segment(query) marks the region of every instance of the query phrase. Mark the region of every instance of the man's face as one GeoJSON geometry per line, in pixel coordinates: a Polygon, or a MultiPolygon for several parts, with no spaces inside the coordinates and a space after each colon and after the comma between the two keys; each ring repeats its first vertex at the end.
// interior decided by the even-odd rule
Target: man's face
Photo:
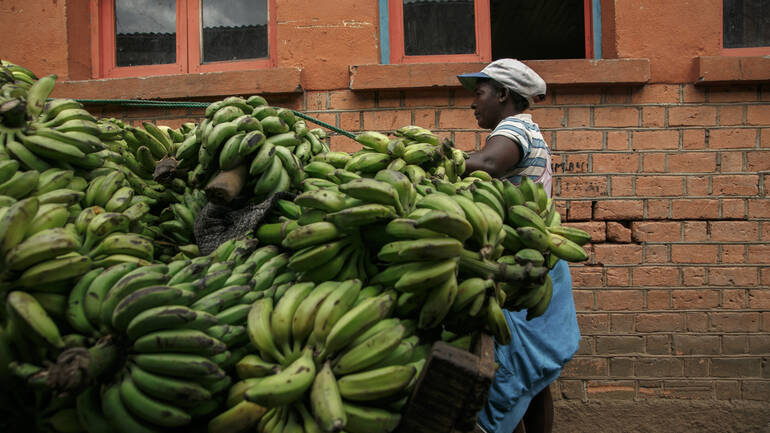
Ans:
{"type": "Polygon", "coordinates": [[[494,85],[487,81],[481,81],[476,84],[474,94],[474,98],[471,107],[474,111],[474,115],[480,127],[486,129],[494,129],[500,121],[501,111],[503,106],[500,102],[499,97],[499,91],[494,85]]]}

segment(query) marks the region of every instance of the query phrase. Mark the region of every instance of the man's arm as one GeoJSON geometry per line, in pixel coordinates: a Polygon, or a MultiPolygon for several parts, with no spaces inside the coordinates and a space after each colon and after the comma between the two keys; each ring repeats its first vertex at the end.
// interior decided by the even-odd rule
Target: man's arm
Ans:
{"type": "Polygon", "coordinates": [[[505,174],[509,169],[517,164],[521,159],[521,148],[516,142],[509,138],[502,136],[496,135],[489,138],[482,150],[471,153],[469,159],[466,160],[466,174],[476,170],[484,170],[493,177],[498,178],[505,174]]]}

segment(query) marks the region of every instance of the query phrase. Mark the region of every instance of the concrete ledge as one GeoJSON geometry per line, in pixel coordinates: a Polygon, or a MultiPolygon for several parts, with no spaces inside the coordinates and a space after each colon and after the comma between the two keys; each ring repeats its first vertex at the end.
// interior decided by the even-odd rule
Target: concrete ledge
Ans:
{"type": "Polygon", "coordinates": [[[770,433],[770,403],[758,401],[746,401],[650,399],[637,401],[592,401],[586,402],[563,400],[554,402],[555,415],[553,433],[631,433],[686,432],[711,433],[740,432],[770,433]]]}
{"type": "Polygon", "coordinates": [[[263,70],[216,72],[209,73],[169,75],[134,78],[120,78],[57,82],[52,97],[63,98],[94,99],[171,99],[194,98],[213,98],[234,95],[289,93],[301,93],[300,69],[296,68],[273,68],[263,70]]]}
{"type": "MultiPolygon", "coordinates": [[[[643,85],[650,80],[650,59],[608,59],[604,60],[568,59],[566,60],[536,60],[523,62],[540,74],[549,86],[612,85],[643,85]]],[[[440,87],[460,87],[455,75],[482,70],[486,63],[425,63],[417,64],[382,65],[376,64],[350,66],[350,90],[400,89],[440,87]]]]}
{"type": "Polygon", "coordinates": [[[748,56],[744,57],[722,56],[702,56],[698,58],[699,77],[695,84],[699,85],[741,83],[752,84],[750,83],[770,82],[770,56],[748,56]]]}

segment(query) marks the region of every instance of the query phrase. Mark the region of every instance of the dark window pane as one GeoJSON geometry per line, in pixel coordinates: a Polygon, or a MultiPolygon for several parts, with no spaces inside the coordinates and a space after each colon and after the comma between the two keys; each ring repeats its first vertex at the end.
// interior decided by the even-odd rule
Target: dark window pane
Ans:
{"type": "Polygon", "coordinates": [[[175,0],[115,0],[116,66],[154,65],[159,64],[172,64],[176,62],[176,17],[175,0]]]}
{"type": "Polygon", "coordinates": [[[770,3],[766,0],[723,0],[723,48],[742,48],[770,46],[770,3]]]}
{"type": "Polygon", "coordinates": [[[404,33],[405,55],[469,54],[475,53],[476,49],[475,31],[474,0],[403,0],[404,33]]]}
{"type": "Polygon", "coordinates": [[[490,0],[492,55],[493,59],[505,58],[528,59],[553,59],[586,58],[585,45],[584,0],[490,0]]]}
{"type": "Polygon", "coordinates": [[[234,60],[263,58],[268,56],[267,23],[267,0],[202,0],[202,62],[229,61],[234,60]]]}

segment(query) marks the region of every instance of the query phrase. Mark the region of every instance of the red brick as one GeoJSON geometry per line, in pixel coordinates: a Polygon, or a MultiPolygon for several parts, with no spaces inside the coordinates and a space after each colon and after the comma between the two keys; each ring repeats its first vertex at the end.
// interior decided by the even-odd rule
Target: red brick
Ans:
{"type": "Polygon", "coordinates": [[[765,128],[760,130],[760,147],[762,148],[766,148],[770,147],[770,130],[769,128],[765,128]]]}
{"type": "Polygon", "coordinates": [[[724,335],[722,338],[722,353],[726,355],[741,355],[747,353],[748,341],[747,337],[744,335],[724,335]]]}
{"type": "Polygon", "coordinates": [[[363,123],[362,127],[366,130],[373,130],[383,132],[388,132],[393,131],[405,125],[408,125],[412,123],[411,112],[406,110],[387,110],[385,111],[367,111],[363,113],[363,123]]]}
{"type": "Polygon", "coordinates": [[[593,266],[580,266],[578,267],[570,267],[571,275],[574,287],[602,287],[602,271],[603,267],[593,266]]]}
{"type": "Polygon", "coordinates": [[[604,358],[582,357],[575,357],[565,365],[562,375],[566,377],[600,377],[607,376],[608,372],[608,361],[604,358]]]}
{"type": "Polygon", "coordinates": [[[534,121],[539,125],[541,129],[545,129],[558,128],[566,126],[565,114],[565,110],[561,108],[532,108],[531,113],[534,121]]]}
{"type": "Polygon", "coordinates": [[[663,382],[659,380],[646,380],[638,380],[638,393],[636,397],[640,399],[650,399],[654,398],[657,399],[663,397],[663,382]]]}
{"type": "Polygon", "coordinates": [[[668,172],[673,173],[690,173],[713,172],[716,170],[716,153],[691,152],[684,153],[668,154],[668,172]]]}
{"type": "Polygon", "coordinates": [[[642,167],[642,171],[645,173],[662,173],[666,172],[666,155],[662,153],[649,153],[644,155],[642,167]]]}
{"type": "Polygon", "coordinates": [[[362,129],[361,124],[361,117],[360,112],[339,112],[339,127],[344,130],[351,131],[357,131],[362,129]]]}
{"type": "Polygon", "coordinates": [[[751,148],[755,147],[757,142],[757,135],[758,131],[754,129],[715,129],[710,130],[709,141],[709,147],[713,149],[751,148]]]}
{"type": "Polygon", "coordinates": [[[686,221],[683,225],[684,236],[683,240],[689,242],[696,242],[705,241],[709,238],[707,222],[701,221],[686,221]]]}
{"type": "Polygon", "coordinates": [[[754,309],[761,309],[766,310],[770,309],[770,290],[764,289],[753,289],[749,291],[749,308],[754,309]]]}
{"type": "Polygon", "coordinates": [[[557,131],[555,140],[552,144],[552,148],[559,151],[574,150],[582,151],[587,150],[601,150],[603,146],[602,134],[601,131],[567,130],[565,131],[557,131]]]}
{"type": "Polygon", "coordinates": [[[454,91],[450,92],[450,95],[453,95],[454,101],[451,105],[456,107],[465,108],[470,107],[473,101],[474,95],[470,92],[463,89],[459,91],[454,91]]]}
{"type": "Polygon", "coordinates": [[[307,111],[321,110],[329,108],[328,107],[329,96],[328,92],[322,91],[314,91],[306,90],[305,92],[304,90],[305,108],[303,108],[307,111]]]}
{"type": "Polygon", "coordinates": [[[561,185],[560,198],[581,198],[590,197],[607,196],[607,178],[599,176],[582,176],[580,177],[566,177],[561,179],[561,185]]]}
{"type": "Polygon", "coordinates": [[[612,242],[625,243],[631,243],[631,230],[627,227],[619,223],[610,221],[611,222],[607,222],[606,232],[607,234],[607,239],[612,242]]]}
{"type": "Polygon", "coordinates": [[[586,397],[584,385],[582,381],[578,380],[561,380],[561,379],[554,383],[558,383],[560,392],[558,393],[563,399],[568,400],[584,400],[586,397]]]}
{"type": "Polygon", "coordinates": [[[573,107],[567,109],[567,122],[566,126],[571,128],[582,127],[586,127],[591,126],[591,112],[590,108],[580,107],[573,107]]]}
{"type": "Polygon", "coordinates": [[[765,104],[761,105],[749,105],[747,108],[747,125],[755,125],[764,126],[768,125],[768,119],[770,119],[770,105],[765,104]]]}
{"type": "Polygon", "coordinates": [[[679,310],[696,309],[710,309],[719,307],[720,303],[719,298],[719,290],[713,290],[699,289],[697,290],[676,290],[672,291],[672,304],[674,308],[679,310]]]}
{"type": "Polygon", "coordinates": [[[668,247],[665,245],[646,245],[644,248],[644,264],[663,264],[668,262],[668,247]]]}
{"type": "Polygon", "coordinates": [[[612,197],[628,197],[634,195],[633,187],[633,183],[635,178],[632,176],[610,176],[610,188],[612,197]]]}
{"type": "Polygon", "coordinates": [[[591,238],[591,242],[596,243],[604,242],[606,239],[606,223],[602,221],[592,221],[588,222],[573,222],[562,224],[565,226],[571,227],[583,230],[590,234],[591,238]]]}
{"type": "Polygon", "coordinates": [[[630,103],[631,99],[631,92],[628,88],[622,87],[608,87],[603,90],[604,99],[603,102],[605,104],[626,104],[630,103]]]}
{"type": "Polygon", "coordinates": [[[615,378],[622,377],[634,377],[634,365],[635,363],[633,358],[629,358],[612,357],[610,360],[610,376],[615,378]]]}
{"type": "Polygon", "coordinates": [[[744,245],[721,245],[721,252],[720,263],[725,264],[739,264],[746,263],[746,249],[744,245]]]}
{"type": "Polygon", "coordinates": [[[666,111],[664,107],[642,107],[642,126],[647,127],[665,127],[666,111]]]}
{"type": "Polygon", "coordinates": [[[642,248],[640,245],[628,244],[599,244],[594,245],[595,259],[597,264],[639,264],[642,260],[642,248]]]}
{"type": "Polygon", "coordinates": [[[703,312],[686,312],[685,315],[686,331],[691,332],[703,333],[709,331],[709,313],[703,312]]]}
{"type": "Polygon", "coordinates": [[[739,242],[746,242],[757,241],[759,238],[759,228],[757,222],[749,221],[713,221],[708,223],[711,236],[711,240],[716,241],[739,242]]]}
{"type": "Polygon", "coordinates": [[[766,381],[744,381],[742,384],[742,397],[746,400],[756,400],[764,403],[770,400],[770,382],[766,381]]]}
{"type": "Polygon", "coordinates": [[[382,90],[377,92],[376,97],[376,107],[381,108],[393,108],[401,106],[401,92],[397,90],[382,90]]]}
{"type": "Polygon", "coordinates": [[[674,106],[669,108],[669,127],[686,126],[710,126],[716,124],[716,108],[709,106],[674,106]]]}
{"type": "Polygon", "coordinates": [[[681,200],[672,200],[672,215],[673,219],[717,219],[719,216],[719,201],[710,199],[681,199],[681,200]]]}
{"type": "Polygon", "coordinates": [[[690,129],[682,131],[682,148],[687,150],[706,149],[706,137],[705,130],[688,130],[690,129]]]}
{"type": "Polygon", "coordinates": [[[712,400],[714,395],[713,384],[711,381],[699,381],[685,380],[673,381],[664,381],[664,397],[680,399],[689,399],[712,400]]]}
{"type": "Polygon", "coordinates": [[[611,329],[610,329],[613,334],[629,334],[634,332],[635,318],[635,314],[631,313],[612,313],[610,319],[611,325],[611,329]]]}
{"type": "MultiPolygon", "coordinates": [[[[329,124],[337,126],[337,112],[320,112],[318,113],[314,113],[312,116],[319,120],[329,124]]],[[[310,122],[309,126],[315,127],[319,126],[310,122]]],[[[357,111],[354,115],[360,115],[357,111]]]]}
{"type": "Polygon", "coordinates": [[[744,86],[740,87],[734,86],[715,86],[709,89],[709,103],[728,102],[752,102],[757,101],[757,91],[756,87],[750,86],[744,86]]]}
{"type": "Polygon", "coordinates": [[[601,93],[596,89],[587,88],[583,89],[571,88],[561,88],[551,93],[554,95],[554,103],[561,105],[581,105],[588,104],[593,105],[601,103],[601,93]]]}
{"type": "Polygon", "coordinates": [[[679,146],[679,132],[676,130],[657,130],[655,131],[637,131],[633,132],[632,141],[632,149],[637,150],[668,149],[677,149],[679,146]]]}
{"type": "Polygon", "coordinates": [[[757,283],[757,275],[756,268],[746,267],[715,267],[709,269],[709,284],[715,286],[755,286],[757,283]]]}
{"type": "Polygon", "coordinates": [[[579,221],[590,220],[592,217],[592,201],[569,201],[569,207],[567,213],[567,217],[566,221],[579,221]]]}
{"type": "Polygon", "coordinates": [[[644,342],[642,336],[600,336],[595,338],[596,342],[596,351],[600,354],[622,354],[641,353],[643,352],[644,342]]]}
{"type": "Polygon", "coordinates": [[[455,147],[461,150],[468,152],[478,150],[478,137],[477,133],[473,132],[454,131],[454,139],[455,147]]]}
{"type": "Polygon", "coordinates": [[[636,318],[636,331],[644,333],[649,332],[663,332],[680,331],[682,328],[682,316],[678,313],[639,313],[636,318]]]}
{"type": "Polygon", "coordinates": [[[477,124],[476,120],[471,109],[441,109],[439,112],[439,119],[438,128],[447,128],[466,129],[475,127],[477,124]]]}
{"type": "Polygon", "coordinates": [[[724,173],[739,172],[743,171],[743,156],[744,152],[740,151],[725,151],[720,153],[720,172],[724,173]]]}
{"type": "Polygon", "coordinates": [[[764,151],[755,151],[747,154],[747,171],[753,172],[762,171],[770,171],[770,152],[764,151]]]}
{"type": "Polygon", "coordinates": [[[715,312],[710,315],[711,322],[710,329],[713,332],[759,332],[759,314],[756,312],[715,312]]]}
{"type": "Polygon", "coordinates": [[[636,194],[640,196],[652,196],[656,197],[675,196],[683,195],[684,191],[683,178],[678,176],[641,176],[636,179],[636,194]]]}
{"type": "Polygon", "coordinates": [[[667,290],[648,290],[646,296],[646,306],[648,310],[663,310],[671,308],[671,293],[667,290]]]}
{"type": "Polygon", "coordinates": [[[606,333],[609,329],[610,322],[609,321],[609,314],[578,314],[577,317],[580,330],[582,334],[589,335],[593,333],[606,333]]]}
{"type": "Polygon", "coordinates": [[[743,199],[721,199],[722,215],[722,219],[745,219],[746,215],[746,201],[743,199]]]}
{"type": "Polygon", "coordinates": [[[762,312],[761,315],[761,321],[762,325],[760,330],[764,332],[766,332],[770,331],[770,312],[762,312]]]}
{"type": "Polygon", "coordinates": [[[718,110],[719,114],[719,126],[738,126],[743,124],[743,115],[745,106],[720,106],[718,110]]]}
{"type": "Polygon", "coordinates": [[[361,144],[347,137],[339,135],[334,135],[330,138],[331,140],[330,147],[332,151],[338,151],[351,153],[362,149],[361,144]]]}
{"type": "Polygon", "coordinates": [[[703,286],[706,282],[706,272],[705,268],[699,267],[683,267],[682,272],[683,286],[703,286]]]}
{"type": "Polygon", "coordinates": [[[716,355],[721,354],[720,337],[716,335],[675,335],[673,337],[673,353],[676,355],[716,355]]]}
{"type": "Polygon", "coordinates": [[[588,164],[589,154],[566,154],[566,162],[562,168],[564,172],[573,174],[578,173],[585,173],[589,172],[589,162],[588,164]]]}
{"type": "Polygon", "coordinates": [[[650,286],[654,287],[665,286],[675,286],[679,284],[679,275],[678,268],[654,266],[641,266],[633,269],[632,272],[633,284],[639,286],[650,286]]]}
{"type": "Polygon", "coordinates": [[[673,84],[648,84],[633,90],[631,94],[632,97],[631,102],[635,104],[654,104],[669,103],[671,104],[680,102],[679,85],[673,84]]]}
{"type": "Polygon", "coordinates": [[[631,226],[633,238],[634,242],[675,242],[681,240],[681,223],[677,222],[656,222],[634,221],[631,226]]]}
{"type": "Polygon", "coordinates": [[[645,338],[645,352],[649,355],[667,355],[671,354],[671,348],[670,337],[666,335],[646,335],[645,338]]]}
{"type": "Polygon", "coordinates": [[[710,376],[715,377],[760,377],[760,359],[732,358],[715,358],[711,360],[710,376]]]}
{"type": "Polygon", "coordinates": [[[639,155],[634,153],[597,153],[592,156],[592,168],[594,173],[633,173],[639,171],[639,155]]]}
{"type": "Polygon", "coordinates": [[[576,310],[581,312],[586,311],[590,311],[594,310],[594,292],[590,290],[573,290],[573,297],[575,305],[576,310]]]}
{"type": "Polygon", "coordinates": [[[357,109],[371,108],[373,106],[374,96],[374,92],[354,92],[346,90],[334,91],[329,93],[328,108],[334,110],[357,109]]]}
{"type": "Polygon", "coordinates": [[[606,131],[607,150],[625,151],[630,150],[630,143],[631,133],[627,131],[606,131]]]}
{"type": "Polygon", "coordinates": [[[717,263],[719,254],[718,247],[717,245],[680,244],[671,245],[671,259],[672,263],[694,264],[703,263],[717,263]]]}
{"type": "Polygon", "coordinates": [[[595,399],[602,400],[633,400],[635,397],[635,386],[633,381],[594,381],[592,380],[587,382],[587,396],[589,400],[595,399]]]}
{"type": "Polygon", "coordinates": [[[604,311],[612,311],[635,310],[641,309],[643,305],[643,299],[642,292],[637,290],[607,290],[596,292],[597,306],[598,309],[604,311]]]}
{"type": "Polygon", "coordinates": [[[770,335],[764,334],[759,335],[748,335],[749,351],[750,354],[764,355],[770,352],[770,335]]]}
{"type": "Polygon", "coordinates": [[[722,291],[722,309],[745,309],[747,306],[746,295],[746,291],[743,289],[726,289],[722,291]]]}
{"type": "Polygon", "coordinates": [[[416,109],[413,111],[414,119],[413,124],[426,128],[431,130],[436,128],[436,111],[433,109],[416,109]]]}
{"type": "Polygon", "coordinates": [[[748,245],[748,259],[746,263],[755,264],[770,264],[770,245],[764,244],[760,244],[756,245],[748,245]]]}
{"type": "Polygon", "coordinates": [[[670,200],[664,200],[646,199],[646,219],[668,219],[670,214],[670,200]]]}
{"type": "Polygon", "coordinates": [[[607,287],[625,287],[630,285],[630,273],[629,269],[625,268],[616,267],[607,268],[606,277],[607,283],[607,287]]]}
{"type": "Polygon", "coordinates": [[[606,200],[596,202],[593,214],[594,219],[601,220],[638,220],[643,218],[643,202],[638,200],[606,200]]]}
{"type": "Polygon", "coordinates": [[[643,377],[680,377],[683,373],[683,363],[681,359],[673,358],[641,358],[637,360],[636,367],[636,375],[643,377]]]}
{"type": "Polygon", "coordinates": [[[740,386],[740,382],[736,381],[731,381],[721,380],[715,382],[715,386],[716,398],[719,400],[736,400],[741,398],[740,386]]]}
{"type": "Polygon", "coordinates": [[[710,177],[700,176],[686,176],[687,190],[687,195],[694,196],[705,196],[710,194],[710,177]]]}
{"type": "Polygon", "coordinates": [[[770,286],[770,268],[761,268],[760,271],[760,282],[759,284],[763,286],[770,286]]]}
{"type": "Polygon", "coordinates": [[[407,107],[442,107],[449,106],[449,92],[442,89],[438,90],[428,89],[412,89],[404,92],[404,105],[407,107]]]}
{"type": "Polygon", "coordinates": [[[695,358],[684,358],[684,376],[689,377],[708,377],[709,360],[706,358],[702,358],[699,357],[695,358]]]}
{"type": "Polygon", "coordinates": [[[632,127],[639,126],[639,110],[634,107],[598,107],[594,109],[594,126],[599,127],[632,127]]]}

